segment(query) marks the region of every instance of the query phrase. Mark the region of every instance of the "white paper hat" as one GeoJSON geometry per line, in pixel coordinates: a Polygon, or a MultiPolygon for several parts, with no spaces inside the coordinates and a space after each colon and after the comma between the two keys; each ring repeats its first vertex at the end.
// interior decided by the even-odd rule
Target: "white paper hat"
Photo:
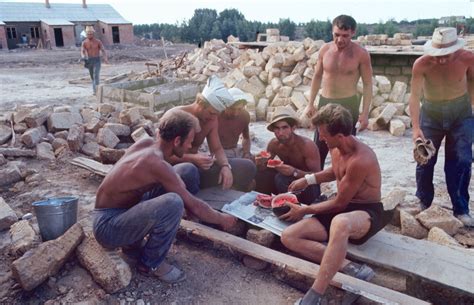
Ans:
{"type": "Polygon", "coordinates": [[[212,75],[208,79],[207,83],[202,92],[202,94],[209,103],[213,108],[220,112],[224,111],[227,107],[231,106],[234,102],[233,98],[230,94],[228,90],[224,85],[222,81],[216,76],[212,75]]]}

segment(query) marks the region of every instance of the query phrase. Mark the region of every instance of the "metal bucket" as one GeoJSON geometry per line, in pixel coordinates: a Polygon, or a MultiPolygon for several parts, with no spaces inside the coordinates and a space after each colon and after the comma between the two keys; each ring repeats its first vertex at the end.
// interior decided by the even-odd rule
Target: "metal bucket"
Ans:
{"type": "Polygon", "coordinates": [[[63,234],[73,225],[77,222],[77,215],[78,197],[56,197],[41,201],[37,201],[32,204],[37,218],[40,231],[43,241],[55,239],[63,234]]]}

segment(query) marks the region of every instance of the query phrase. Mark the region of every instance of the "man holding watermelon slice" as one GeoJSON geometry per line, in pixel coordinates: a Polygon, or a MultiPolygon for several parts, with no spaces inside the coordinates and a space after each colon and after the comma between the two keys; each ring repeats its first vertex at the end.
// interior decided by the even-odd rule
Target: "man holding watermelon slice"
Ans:
{"type": "MultiPolygon", "coordinates": [[[[348,241],[354,244],[362,244],[384,227],[390,221],[393,211],[384,212],[383,206],[381,202],[381,173],[377,158],[372,149],[351,134],[353,122],[350,112],[339,104],[328,104],[320,109],[313,118],[312,122],[317,128],[322,140],[326,142],[331,154],[332,166],[318,173],[305,175],[305,177],[295,181],[290,185],[289,190],[293,191],[305,188],[312,185],[333,181],[337,181],[337,193],[336,197],[315,205],[303,206],[289,204],[290,211],[279,218],[289,221],[299,221],[283,231],[281,240],[285,246],[311,260],[320,263],[320,269],[312,288],[308,291],[299,304],[305,305],[314,304],[320,304],[331,279],[339,271],[363,280],[370,280],[375,273],[367,266],[357,264],[346,259],[348,241]],[[313,214],[311,218],[302,218],[309,214],[313,214]],[[326,247],[322,242],[328,242],[326,247]]],[[[345,297],[352,301],[359,296],[350,294],[345,297]]]]}

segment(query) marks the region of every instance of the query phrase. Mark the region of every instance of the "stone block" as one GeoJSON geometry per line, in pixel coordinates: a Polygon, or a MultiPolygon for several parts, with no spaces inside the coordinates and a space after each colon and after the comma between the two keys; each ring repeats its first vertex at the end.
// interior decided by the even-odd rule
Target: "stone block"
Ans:
{"type": "Polygon", "coordinates": [[[389,124],[389,130],[392,135],[395,136],[399,137],[404,135],[406,128],[404,123],[400,120],[396,119],[392,119],[389,124]]]}
{"type": "Polygon", "coordinates": [[[457,241],[456,239],[452,237],[443,230],[437,227],[434,227],[429,230],[427,240],[434,242],[441,245],[450,246],[457,246],[457,247],[461,246],[457,241]]]}
{"type": "Polygon", "coordinates": [[[107,251],[97,243],[94,237],[90,236],[86,236],[82,243],[77,247],[76,254],[78,259],[82,266],[90,272],[94,280],[109,293],[114,293],[123,288],[128,286],[132,277],[132,273],[127,263],[118,255],[116,251],[107,251]]]}
{"type": "MultiPolygon", "coordinates": [[[[35,150],[27,149],[14,148],[6,147],[4,148],[0,147],[0,154],[1,154],[5,157],[36,157],[36,154],[35,150]]],[[[1,183],[1,178],[0,180],[0,185],[1,183]]]]}
{"type": "Polygon", "coordinates": [[[391,84],[389,79],[385,76],[380,75],[376,75],[375,78],[376,79],[378,88],[381,93],[390,93],[391,91],[391,84]]]}
{"type": "Polygon", "coordinates": [[[100,104],[99,104],[98,108],[98,112],[103,115],[107,115],[116,111],[116,107],[110,104],[104,103],[100,104]]]}
{"type": "MultiPolygon", "coordinates": [[[[304,74],[306,69],[308,69],[306,63],[302,61],[301,61],[299,62],[298,62],[292,71],[291,74],[296,74],[300,76],[301,77],[303,77],[304,74]]],[[[312,75],[311,76],[312,78],[312,75]]]]}
{"type": "Polygon", "coordinates": [[[38,127],[44,124],[52,112],[53,110],[51,106],[48,106],[32,110],[29,115],[28,115],[24,118],[24,122],[26,123],[29,128],[33,128],[38,127]]]}
{"type": "Polygon", "coordinates": [[[109,148],[114,148],[120,141],[119,139],[110,129],[106,128],[101,128],[98,133],[97,135],[97,139],[99,144],[109,148]]]}
{"type": "Polygon", "coordinates": [[[99,112],[89,108],[83,108],[82,110],[81,108],[81,113],[83,120],[83,122],[87,124],[88,123],[94,118],[95,119],[99,119],[101,118],[101,114],[99,112]]]}
{"type": "Polygon", "coordinates": [[[52,143],[53,150],[55,151],[59,148],[61,147],[65,147],[65,148],[69,149],[68,141],[62,138],[55,138],[52,143]]]}
{"type": "Polygon", "coordinates": [[[42,160],[47,160],[52,161],[56,159],[55,156],[52,145],[50,143],[44,142],[42,142],[38,144],[37,143],[36,150],[37,159],[42,160]]]}
{"type": "Polygon", "coordinates": [[[382,105],[385,101],[385,100],[382,96],[378,95],[377,95],[372,98],[372,102],[371,102],[373,107],[377,107],[382,105]]]}
{"type": "Polygon", "coordinates": [[[0,168],[0,186],[5,186],[16,183],[17,182],[22,180],[22,176],[19,168],[15,165],[10,163],[7,164],[7,165],[0,168]]]}
{"type": "Polygon", "coordinates": [[[407,89],[407,84],[399,81],[396,81],[393,86],[392,90],[389,97],[389,101],[396,103],[403,103],[404,101],[404,97],[406,93],[407,89]]]}
{"type": "Polygon", "coordinates": [[[411,122],[412,122],[410,117],[408,116],[402,115],[400,116],[396,115],[392,118],[395,119],[397,119],[402,121],[404,124],[406,129],[412,128],[411,127],[411,122]]]}
{"type": "Polygon", "coordinates": [[[140,113],[139,107],[132,107],[134,108],[127,109],[120,112],[119,119],[120,119],[120,123],[130,126],[137,124],[143,117],[140,113]]]}
{"type": "Polygon", "coordinates": [[[262,71],[258,76],[260,80],[264,83],[267,83],[268,81],[268,79],[269,73],[265,71],[262,71]]]}
{"type": "Polygon", "coordinates": [[[98,143],[94,142],[88,142],[83,145],[80,150],[82,153],[96,160],[99,160],[100,158],[100,147],[98,143]]]}
{"type": "Polygon", "coordinates": [[[104,147],[100,147],[100,152],[99,150],[100,155],[100,159],[102,163],[107,164],[115,164],[125,153],[125,149],[113,149],[104,147]]]}
{"type": "Polygon", "coordinates": [[[400,204],[404,202],[407,191],[399,188],[394,188],[382,199],[383,207],[384,205],[384,210],[391,210],[395,208],[400,204]]]}
{"type": "Polygon", "coordinates": [[[293,91],[292,95],[291,96],[291,100],[294,106],[296,107],[297,111],[299,110],[303,110],[307,107],[308,103],[303,93],[298,91],[293,91]]]}
{"type": "Polygon", "coordinates": [[[7,160],[3,155],[4,154],[0,154],[0,167],[6,164],[7,164],[8,161],[7,160]]]}
{"type": "Polygon", "coordinates": [[[76,223],[61,236],[56,239],[45,242],[41,244],[37,247],[26,252],[23,256],[12,263],[11,268],[14,277],[24,290],[29,291],[35,288],[48,278],[56,274],[66,261],[84,237],[84,233],[80,224],[76,223]]]}
{"type": "Polygon", "coordinates": [[[287,97],[280,97],[278,94],[273,100],[271,104],[272,107],[284,106],[292,104],[291,103],[291,98],[287,97]]]}
{"type": "Polygon", "coordinates": [[[457,233],[458,230],[463,227],[463,223],[455,217],[449,212],[441,207],[433,204],[427,209],[423,211],[416,216],[416,219],[422,223],[426,228],[430,229],[434,227],[437,227],[444,230],[448,234],[452,236],[457,233]]]}
{"type": "Polygon", "coordinates": [[[289,86],[293,88],[298,86],[302,83],[302,79],[300,75],[296,74],[293,74],[283,78],[282,82],[285,86],[289,86]]]}
{"type": "Polygon", "coordinates": [[[372,131],[376,131],[384,129],[384,127],[377,124],[377,119],[375,118],[369,118],[368,123],[367,129],[372,131]]]}
{"type": "Polygon", "coordinates": [[[27,220],[20,220],[12,225],[10,228],[10,234],[12,242],[10,248],[10,254],[14,256],[21,255],[35,246],[35,243],[39,241],[39,239],[35,231],[27,220]]]}
{"type": "Polygon", "coordinates": [[[278,92],[278,90],[282,87],[282,83],[280,79],[276,77],[272,79],[270,83],[271,87],[273,91],[274,92],[278,92]]]}
{"type": "Polygon", "coordinates": [[[16,222],[17,222],[18,218],[15,213],[2,197],[0,197],[0,231],[2,231],[8,229],[16,222]]]}
{"type": "Polygon", "coordinates": [[[265,98],[261,98],[258,103],[256,109],[256,119],[260,121],[261,120],[265,120],[267,108],[269,104],[269,100],[265,98]]]}
{"type": "Polygon", "coordinates": [[[390,121],[397,111],[397,108],[394,106],[390,104],[388,104],[383,110],[378,117],[377,116],[376,123],[380,126],[386,126],[390,121]]]}
{"type": "Polygon", "coordinates": [[[59,113],[53,113],[48,117],[47,121],[48,131],[53,133],[58,131],[67,130],[73,125],[76,124],[83,124],[82,118],[80,114],[75,112],[63,112],[59,113]]]}
{"type": "Polygon", "coordinates": [[[263,71],[261,67],[253,66],[247,66],[249,67],[244,67],[243,72],[244,75],[248,78],[252,77],[253,76],[257,76],[263,71]]]}
{"type": "Polygon", "coordinates": [[[136,142],[137,142],[143,139],[150,138],[151,138],[150,136],[145,129],[146,128],[141,127],[137,129],[131,134],[132,139],[136,142]]]}
{"type": "Polygon", "coordinates": [[[28,128],[26,124],[27,123],[15,123],[13,127],[15,133],[21,134],[25,132],[28,128]]]}
{"type": "Polygon", "coordinates": [[[289,86],[282,86],[278,91],[278,97],[281,98],[288,98],[290,97],[293,90],[293,88],[289,86]]]}
{"type": "Polygon", "coordinates": [[[420,239],[426,238],[428,235],[428,230],[424,227],[417,221],[415,217],[408,213],[403,210],[400,210],[400,214],[401,232],[404,235],[415,238],[420,239]]]}
{"type": "Polygon", "coordinates": [[[69,130],[67,139],[68,145],[71,151],[77,152],[81,149],[83,145],[84,133],[84,127],[80,125],[73,125],[69,130]]]}
{"type": "Polygon", "coordinates": [[[32,128],[28,129],[25,133],[22,134],[20,138],[23,143],[29,148],[33,148],[34,147],[41,141],[43,137],[46,137],[47,133],[47,129],[43,126],[39,126],[41,127],[32,128]]]}
{"type": "Polygon", "coordinates": [[[130,136],[131,132],[131,130],[129,126],[124,124],[114,123],[107,123],[103,126],[109,129],[117,136],[130,136]]]}
{"type": "Polygon", "coordinates": [[[0,145],[5,143],[9,141],[12,136],[12,134],[11,127],[3,124],[0,124],[0,145]]]}
{"type": "Polygon", "coordinates": [[[104,126],[104,122],[98,118],[92,117],[89,122],[86,123],[85,127],[85,131],[95,133],[97,133],[99,129],[103,127],[104,126]]]}
{"type": "Polygon", "coordinates": [[[263,229],[259,230],[255,229],[249,229],[247,232],[246,239],[252,242],[268,247],[270,247],[273,242],[274,242],[276,238],[274,234],[271,232],[267,230],[263,229]]]}

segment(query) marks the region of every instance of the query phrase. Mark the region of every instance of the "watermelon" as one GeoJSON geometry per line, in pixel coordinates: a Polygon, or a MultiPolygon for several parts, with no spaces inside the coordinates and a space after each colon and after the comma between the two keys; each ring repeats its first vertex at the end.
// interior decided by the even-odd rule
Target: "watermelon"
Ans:
{"type": "Polygon", "coordinates": [[[271,159],[267,161],[267,167],[272,168],[273,168],[282,164],[283,164],[283,161],[279,160],[271,159]]]}
{"type": "Polygon", "coordinates": [[[274,197],[271,204],[272,210],[275,215],[279,217],[282,215],[287,213],[290,209],[290,207],[286,205],[287,203],[292,204],[297,204],[299,205],[297,197],[293,194],[283,193],[285,194],[280,194],[274,197]]]}
{"type": "Polygon", "coordinates": [[[261,151],[258,155],[258,157],[263,158],[270,158],[271,156],[271,154],[269,152],[265,151],[261,151]]]}
{"type": "Polygon", "coordinates": [[[263,194],[258,194],[256,198],[256,204],[263,208],[267,208],[267,209],[271,208],[272,197],[271,195],[263,194]]]}

